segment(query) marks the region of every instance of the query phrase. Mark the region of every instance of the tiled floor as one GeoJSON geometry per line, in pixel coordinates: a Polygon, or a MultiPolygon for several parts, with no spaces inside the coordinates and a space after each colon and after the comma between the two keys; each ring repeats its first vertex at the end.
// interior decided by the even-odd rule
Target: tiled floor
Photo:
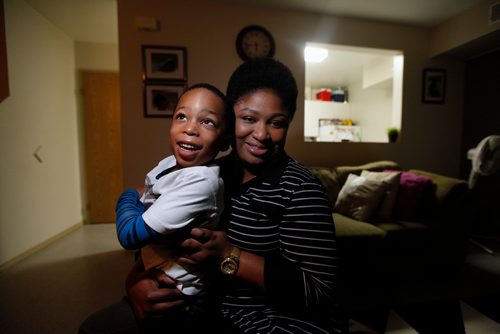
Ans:
{"type": "MultiPolygon", "coordinates": [[[[38,253],[0,273],[0,333],[6,334],[23,333],[53,334],[64,333],[76,333],[80,322],[92,311],[118,300],[124,294],[124,278],[133,261],[133,253],[124,251],[117,242],[113,224],[104,225],[86,225],[45,248],[38,253]]],[[[500,324],[486,317],[465,303],[461,305],[467,333],[476,334],[500,333],[500,324]]],[[[394,312],[390,312],[387,334],[403,334],[418,333],[394,312]]],[[[475,253],[477,265],[487,268],[494,266],[500,267],[500,257],[480,253],[475,253]]],[[[368,329],[359,327],[355,333],[370,333],[368,329]]]]}

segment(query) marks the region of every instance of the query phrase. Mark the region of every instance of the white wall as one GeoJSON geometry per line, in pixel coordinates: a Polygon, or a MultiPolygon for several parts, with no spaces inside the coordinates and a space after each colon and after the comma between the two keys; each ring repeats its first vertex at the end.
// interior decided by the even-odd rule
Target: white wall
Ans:
{"type": "Polygon", "coordinates": [[[378,142],[387,143],[387,129],[392,123],[393,98],[392,85],[392,80],[386,80],[386,81],[364,88],[362,82],[354,83],[349,88],[350,104],[352,120],[353,118],[361,128],[361,137],[363,142],[378,142]]]}
{"type": "Polygon", "coordinates": [[[10,96],[0,104],[0,263],[2,264],[58,234],[82,222],[79,166],[73,41],[50,23],[23,1],[15,0],[4,0],[10,96]],[[40,163],[32,154],[37,150],[42,162],[40,163]]]}

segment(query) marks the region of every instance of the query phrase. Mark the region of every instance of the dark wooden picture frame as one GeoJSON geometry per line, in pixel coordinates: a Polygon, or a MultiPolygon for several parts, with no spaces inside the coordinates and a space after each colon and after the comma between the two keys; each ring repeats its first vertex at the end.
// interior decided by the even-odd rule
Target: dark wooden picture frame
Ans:
{"type": "Polygon", "coordinates": [[[143,67],[143,78],[145,81],[160,80],[183,82],[187,81],[187,50],[185,47],[169,46],[142,45],[143,67]]]}
{"type": "Polygon", "coordinates": [[[186,83],[176,83],[154,82],[146,82],[144,85],[144,90],[143,94],[144,100],[144,109],[145,117],[162,118],[171,118],[173,114],[176,103],[182,93],[186,88],[186,83]]]}
{"type": "Polygon", "coordinates": [[[446,79],[446,70],[442,69],[433,69],[427,68],[423,70],[422,87],[422,103],[445,103],[446,79]]]}

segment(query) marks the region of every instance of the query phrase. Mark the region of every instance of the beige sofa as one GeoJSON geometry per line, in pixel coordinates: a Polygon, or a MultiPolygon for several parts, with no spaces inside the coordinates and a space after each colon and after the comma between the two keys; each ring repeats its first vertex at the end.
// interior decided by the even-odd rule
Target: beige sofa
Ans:
{"type": "MultiPolygon", "coordinates": [[[[465,214],[468,192],[466,181],[421,170],[404,170],[394,161],[375,161],[364,165],[331,167],[317,166],[309,168],[324,186],[334,211],[333,215],[336,227],[341,262],[347,289],[355,292],[366,300],[367,295],[373,293],[374,300],[394,298],[398,293],[391,289],[396,281],[418,281],[422,275],[452,275],[462,266],[465,256],[466,235],[465,230],[465,214]],[[431,185],[421,200],[421,213],[403,217],[408,209],[404,207],[403,187],[395,191],[400,192],[396,201],[403,209],[397,214],[383,218],[375,211],[367,222],[337,211],[339,196],[350,174],[361,175],[363,171],[378,172],[388,172],[388,170],[426,177],[431,185]]],[[[356,296],[349,295],[350,303],[355,303],[356,296]]],[[[395,205],[392,210],[397,211],[395,205]]]]}

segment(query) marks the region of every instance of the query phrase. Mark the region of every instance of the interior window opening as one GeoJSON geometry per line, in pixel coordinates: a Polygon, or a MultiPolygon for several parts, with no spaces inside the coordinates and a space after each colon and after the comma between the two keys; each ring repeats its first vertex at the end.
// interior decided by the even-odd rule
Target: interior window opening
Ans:
{"type": "Polygon", "coordinates": [[[385,143],[393,142],[400,139],[402,112],[403,52],[398,50],[376,49],[350,46],[313,43],[307,43],[304,51],[305,67],[305,73],[304,140],[308,142],[362,142],[385,143]]]}

